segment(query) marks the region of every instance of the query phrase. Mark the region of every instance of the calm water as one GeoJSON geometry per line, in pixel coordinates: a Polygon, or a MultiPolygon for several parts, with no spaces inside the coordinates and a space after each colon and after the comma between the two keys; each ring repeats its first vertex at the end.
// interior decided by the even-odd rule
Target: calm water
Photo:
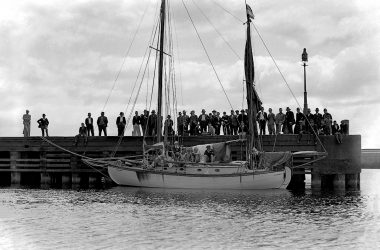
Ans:
{"type": "Polygon", "coordinates": [[[380,170],[364,170],[361,176],[361,191],[324,194],[313,193],[308,188],[305,193],[297,194],[285,190],[273,191],[247,191],[241,192],[144,189],[118,187],[106,190],[92,190],[76,191],[70,190],[0,189],[0,249],[181,249],[246,249],[259,248],[270,249],[274,248],[293,249],[376,249],[380,248],[380,170]]]}

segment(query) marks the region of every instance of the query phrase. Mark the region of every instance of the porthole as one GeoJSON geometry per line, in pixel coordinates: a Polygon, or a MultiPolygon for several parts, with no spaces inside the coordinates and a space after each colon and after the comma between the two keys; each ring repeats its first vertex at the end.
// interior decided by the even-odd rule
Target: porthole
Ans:
{"type": "Polygon", "coordinates": [[[198,172],[201,172],[203,170],[201,169],[197,169],[198,172]]]}

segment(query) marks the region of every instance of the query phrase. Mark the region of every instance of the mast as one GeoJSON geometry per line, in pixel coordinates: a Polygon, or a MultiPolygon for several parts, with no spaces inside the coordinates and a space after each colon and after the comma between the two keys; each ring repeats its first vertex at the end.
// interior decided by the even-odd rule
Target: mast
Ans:
{"type": "Polygon", "coordinates": [[[162,140],[162,96],[163,74],[163,67],[164,45],[165,23],[165,10],[166,0],[162,0],[161,2],[160,17],[160,40],[159,57],[158,78],[158,101],[157,110],[158,108],[157,115],[157,142],[161,142],[162,140]]]}
{"type": "Polygon", "coordinates": [[[245,69],[246,87],[247,92],[248,120],[249,127],[248,128],[247,153],[247,159],[249,162],[250,166],[253,166],[253,161],[251,151],[254,145],[259,150],[261,150],[261,146],[260,143],[254,143],[258,138],[257,130],[256,117],[258,111],[261,106],[261,102],[254,87],[254,80],[255,74],[254,69],[254,65],[251,40],[250,25],[251,21],[254,17],[253,13],[250,7],[246,4],[247,18],[247,33],[245,49],[244,65],[245,69]]]}

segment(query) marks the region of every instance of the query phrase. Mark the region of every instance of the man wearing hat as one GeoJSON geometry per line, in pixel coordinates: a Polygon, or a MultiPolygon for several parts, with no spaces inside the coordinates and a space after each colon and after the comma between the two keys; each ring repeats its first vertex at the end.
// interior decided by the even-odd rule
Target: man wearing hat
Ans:
{"type": "Polygon", "coordinates": [[[248,118],[247,114],[246,114],[244,109],[243,108],[240,112],[240,115],[239,113],[238,118],[239,124],[243,123],[245,127],[248,127],[248,118]]]}
{"type": "Polygon", "coordinates": [[[322,114],[319,113],[319,108],[316,108],[315,110],[314,119],[318,132],[321,128],[321,124],[323,119],[322,114]]]}
{"type": "Polygon", "coordinates": [[[183,133],[184,133],[188,134],[189,130],[188,132],[188,126],[190,121],[189,120],[189,116],[187,115],[185,110],[184,109],[182,113],[183,125],[183,133]]]}
{"type": "Polygon", "coordinates": [[[147,124],[148,128],[147,128],[148,130],[148,135],[151,136],[155,136],[157,132],[156,129],[157,131],[157,116],[155,110],[152,110],[151,113],[151,115],[149,115],[148,120],[148,126],[147,124]]]}
{"type": "Polygon", "coordinates": [[[221,134],[220,133],[220,116],[219,118],[218,113],[215,109],[214,111],[213,109],[211,118],[210,120],[211,124],[214,129],[214,133],[217,135],[221,134]]]}
{"type": "Polygon", "coordinates": [[[256,118],[259,124],[260,134],[261,135],[265,134],[266,122],[268,119],[267,113],[264,111],[264,107],[261,107],[261,110],[257,113],[256,118]]]}
{"type": "Polygon", "coordinates": [[[177,132],[179,136],[182,136],[183,134],[183,119],[182,112],[180,112],[178,113],[177,122],[177,132]]]}
{"type": "Polygon", "coordinates": [[[196,133],[196,129],[198,124],[198,118],[196,114],[195,116],[195,112],[193,109],[190,113],[189,121],[190,125],[190,135],[195,135],[199,133],[196,133]]]}
{"type": "Polygon", "coordinates": [[[198,117],[199,125],[200,123],[201,133],[206,132],[207,132],[207,127],[209,122],[209,118],[205,111],[205,109],[202,109],[202,111],[201,115],[198,117]]]}
{"type": "Polygon", "coordinates": [[[97,122],[99,133],[99,135],[100,137],[103,130],[105,136],[107,136],[107,128],[108,120],[106,116],[105,117],[104,112],[101,112],[101,116],[98,117],[97,122]]]}
{"type": "Polygon", "coordinates": [[[50,136],[48,134],[48,127],[49,123],[48,119],[47,119],[45,114],[42,114],[42,118],[41,118],[36,122],[40,125],[38,127],[40,128],[42,132],[42,136],[44,137],[45,136],[45,132],[46,132],[46,136],[50,136]]]}
{"type": "Polygon", "coordinates": [[[174,134],[173,127],[173,120],[172,120],[170,115],[167,115],[167,117],[164,123],[164,134],[166,134],[170,136],[172,136],[174,134]]]}
{"type": "Polygon", "coordinates": [[[238,135],[238,126],[239,128],[238,124],[237,115],[236,115],[234,110],[231,110],[231,115],[230,113],[229,119],[230,129],[231,135],[238,135]]]}
{"type": "Polygon", "coordinates": [[[87,136],[90,136],[90,132],[92,137],[93,136],[94,136],[93,118],[91,117],[91,113],[88,113],[88,117],[85,119],[85,123],[87,132],[87,136]]]}
{"type": "Polygon", "coordinates": [[[146,110],[144,110],[140,117],[140,122],[142,130],[142,134],[145,135],[147,131],[146,131],[148,123],[149,112],[146,110]]]}
{"type": "Polygon", "coordinates": [[[327,135],[331,135],[332,133],[332,117],[330,113],[328,113],[326,108],[324,108],[324,113],[322,117],[324,122],[324,134],[327,135]]]}
{"type": "Polygon", "coordinates": [[[225,135],[229,135],[231,134],[230,129],[229,117],[224,110],[223,115],[221,118],[221,123],[223,127],[223,134],[225,135]]]}
{"type": "Polygon", "coordinates": [[[118,130],[118,136],[123,136],[124,134],[124,132],[126,124],[126,118],[124,117],[124,113],[122,112],[120,112],[120,116],[118,117],[117,118],[116,123],[118,130]]]}
{"type": "Polygon", "coordinates": [[[286,109],[286,111],[287,111],[285,115],[285,124],[286,128],[285,128],[284,132],[285,134],[287,130],[288,135],[289,134],[293,134],[293,124],[295,123],[295,119],[294,114],[288,106],[286,109]]]}

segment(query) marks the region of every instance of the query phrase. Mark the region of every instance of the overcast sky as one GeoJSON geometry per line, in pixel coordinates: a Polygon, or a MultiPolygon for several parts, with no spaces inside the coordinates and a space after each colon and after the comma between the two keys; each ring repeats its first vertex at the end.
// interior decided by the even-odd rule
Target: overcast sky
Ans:
{"type": "MultiPolygon", "coordinates": [[[[96,118],[103,109],[110,120],[109,135],[117,135],[117,129],[114,124],[118,113],[125,110],[156,19],[157,1],[144,0],[128,1],[85,0],[69,1],[58,0],[18,1],[5,1],[0,1],[0,87],[1,97],[0,136],[22,136],[22,116],[28,108],[32,116],[32,135],[41,135],[36,122],[44,112],[50,121],[49,135],[66,136],[75,134],[89,111],[96,118]],[[135,32],[141,20],[142,24],[129,53],[125,57],[135,32]],[[120,76],[115,80],[121,67],[120,76]]],[[[255,15],[255,24],[277,62],[289,85],[301,106],[303,105],[303,69],[300,62],[303,48],[307,48],[309,59],[307,70],[308,102],[313,111],[317,106],[321,110],[326,107],[338,123],[344,119],[350,120],[350,134],[362,134],[362,148],[380,148],[379,123],[380,95],[380,1],[314,0],[265,0],[259,1],[248,1],[255,15]]],[[[245,20],[244,0],[184,0],[185,2],[234,109],[241,109],[243,101],[243,57],[245,38],[245,27],[238,19],[245,20]],[[218,33],[193,3],[197,4],[216,28],[218,33]],[[220,5],[231,13],[224,12],[220,5]],[[233,50],[223,41],[227,41],[233,50]]],[[[173,23],[172,27],[176,76],[178,110],[194,110],[199,114],[201,109],[227,111],[231,109],[203,50],[181,1],[170,1],[173,23]]],[[[252,31],[256,69],[256,86],[266,110],[271,107],[277,112],[279,107],[296,109],[297,103],[276,69],[257,34],[252,31]]],[[[144,81],[135,109],[141,111],[147,106],[147,88],[144,81]]]]}

